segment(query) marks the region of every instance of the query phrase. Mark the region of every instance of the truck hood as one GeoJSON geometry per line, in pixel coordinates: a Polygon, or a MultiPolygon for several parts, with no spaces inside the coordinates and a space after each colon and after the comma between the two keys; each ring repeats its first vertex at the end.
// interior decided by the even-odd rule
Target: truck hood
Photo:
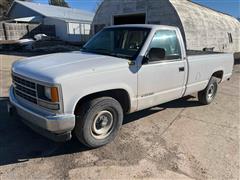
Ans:
{"type": "Polygon", "coordinates": [[[65,78],[76,75],[76,76],[83,75],[87,75],[91,73],[97,73],[107,71],[111,71],[115,69],[124,68],[128,67],[128,61],[125,59],[109,56],[93,54],[81,52],[72,52],[70,53],[59,53],[47,55],[33,57],[17,61],[13,64],[12,71],[23,76],[42,81],[52,83],[57,83],[60,79],[65,78]]]}

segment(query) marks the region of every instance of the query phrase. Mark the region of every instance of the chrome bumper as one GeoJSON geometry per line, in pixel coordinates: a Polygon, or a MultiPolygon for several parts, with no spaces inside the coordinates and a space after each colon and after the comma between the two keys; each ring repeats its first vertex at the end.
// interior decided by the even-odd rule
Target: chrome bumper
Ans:
{"type": "Polygon", "coordinates": [[[12,86],[10,89],[9,99],[12,107],[13,106],[16,110],[17,114],[22,117],[23,122],[42,135],[55,141],[65,141],[71,139],[71,132],[73,129],[75,125],[75,116],[70,114],[56,115],[48,114],[44,113],[39,110],[31,108],[30,104],[29,107],[24,106],[15,96],[14,91],[12,86]]]}

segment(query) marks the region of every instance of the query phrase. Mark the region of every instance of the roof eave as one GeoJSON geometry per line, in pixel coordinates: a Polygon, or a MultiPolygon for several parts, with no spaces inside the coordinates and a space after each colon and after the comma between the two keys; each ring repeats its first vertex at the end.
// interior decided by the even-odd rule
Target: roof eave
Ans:
{"type": "MultiPolygon", "coordinates": [[[[24,3],[19,2],[21,1],[14,0],[9,10],[9,13],[11,8],[12,10],[13,5],[16,3],[18,3],[23,6],[29,9],[29,7],[25,5],[24,4],[24,3]]],[[[33,11],[39,14],[44,17],[45,17],[45,15],[33,9],[30,9],[33,11]]]]}
{"type": "Polygon", "coordinates": [[[9,15],[9,14],[13,6],[16,2],[17,1],[13,1],[11,5],[6,14],[8,17],[9,15]]]}
{"type": "Polygon", "coordinates": [[[74,19],[66,18],[62,18],[51,16],[47,16],[47,18],[49,18],[61,20],[67,22],[91,22],[94,20],[90,20],[78,19],[74,19]]]}

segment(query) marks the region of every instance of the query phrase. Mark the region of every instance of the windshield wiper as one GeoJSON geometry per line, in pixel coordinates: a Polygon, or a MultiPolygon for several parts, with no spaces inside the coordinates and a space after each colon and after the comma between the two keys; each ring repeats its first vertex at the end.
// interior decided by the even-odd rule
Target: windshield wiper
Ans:
{"type": "Polygon", "coordinates": [[[93,51],[105,51],[109,52],[109,50],[101,48],[91,49],[84,47],[83,46],[82,50],[93,51]]]}
{"type": "Polygon", "coordinates": [[[113,53],[114,56],[124,58],[132,58],[132,56],[124,54],[118,53],[113,53]]]}
{"type": "Polygon", "coordinates": [[[97,53],[106,55],[110,55],[111,53],[109,50],[101,48],[91,49],[86,48],[82,48],[83,51],[88,52],[97,53]]]}

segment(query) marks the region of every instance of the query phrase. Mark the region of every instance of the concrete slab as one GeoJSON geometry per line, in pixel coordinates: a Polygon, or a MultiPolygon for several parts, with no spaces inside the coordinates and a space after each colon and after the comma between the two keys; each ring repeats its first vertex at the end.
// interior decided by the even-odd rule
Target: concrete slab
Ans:
{"type": "Polygon", "coordinates": [[[19,118],[15,118],[9,117],[6,111],[6,101],[0,100],[0,180],[11,179],[111,179],[115,178],[124,179],[135,178],[144,179],[239,179],[239,126],[240,118],[239,114],[240,110],[240,91],[239,78],[240,66],[237,64],[232,80],[221,85],[219,89],[219,93],[215,101],[210,106],[202,106],[198,103],[196,98],[190,96],[184,99],[178,100],[127,116],[124,121],[124,124],[115,141],[106,146],[96,149],[90,150],[82,145],[75,139],[66,143],[55,143],[38,135],[22,124],[19,118]]]}

